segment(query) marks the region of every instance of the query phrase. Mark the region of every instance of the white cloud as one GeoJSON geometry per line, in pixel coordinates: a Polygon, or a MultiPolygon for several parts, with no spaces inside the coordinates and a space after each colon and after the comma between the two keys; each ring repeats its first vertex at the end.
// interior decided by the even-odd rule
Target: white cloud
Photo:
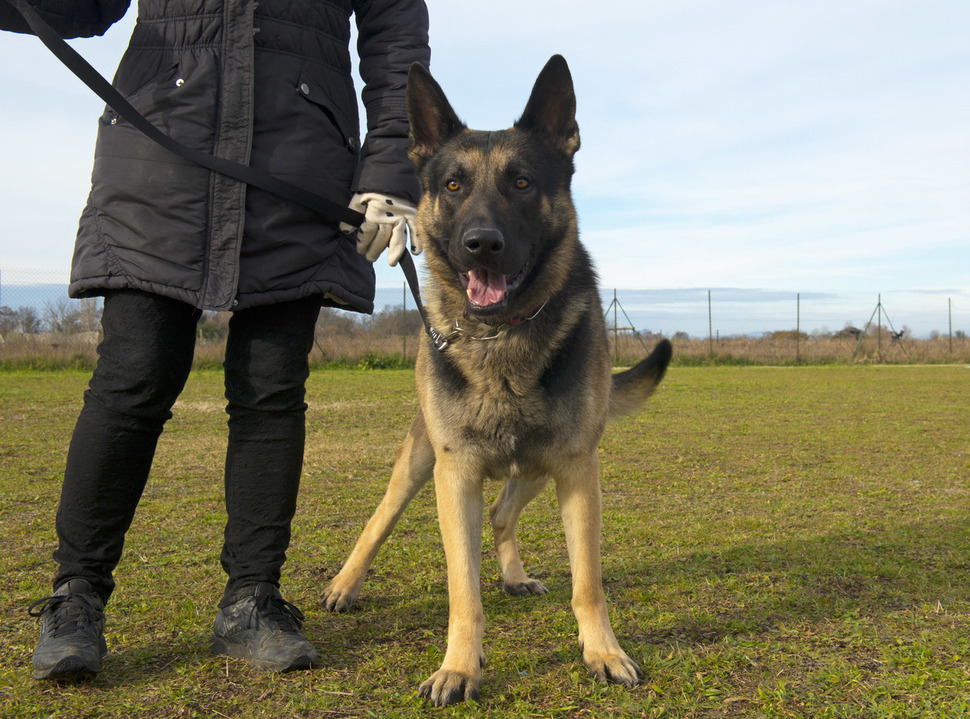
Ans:
{"type": "MultiPolygon", "coordinates": [[[[823,0],[813,3],[622,0],[600,9],[560,0],[496,0],[488,5],[429,0],[432,28],[432,68],[461,117],[477,128],[507,127],[523,109],[536,74],[553,52],[565,55],[575,76],[582,141],[575,187],[584,236],[608,285],[781,287],[804,291],[856,287],[970,288],[970,68],[970,5],[960,0],[823,0]]],[[[0,85],[5,111],[0,118],[0,152],[5,159],[0,188],[0,266],[66,267],[89,180],[95,125],[101,103],[53,59],[34,37],[0,35],[0,85]]],[[[106,36],[74,44],[109,77],[124,49],[135,10],[106,36]]],[[[379,283],[400,286],[400,272],[378,261],[379,283]]]]}

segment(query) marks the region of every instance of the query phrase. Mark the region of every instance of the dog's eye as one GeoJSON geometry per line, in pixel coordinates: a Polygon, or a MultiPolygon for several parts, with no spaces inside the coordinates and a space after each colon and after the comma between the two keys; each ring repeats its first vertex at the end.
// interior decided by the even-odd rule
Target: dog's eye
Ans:
{"type": "Polygon", "coordinates": [[[523,190],[527,189],[531,186],[531,182],[528,178],[524,177],[518,177],[514,183],[515,187],[519,190],[523,190]]]}
{"type": "Polygon", "coordinates": [[[448,191],[453,193],[457,192],[461,189],[461,185],[456,179],[451,179],[446,182],[445,187],[448,191]]]}

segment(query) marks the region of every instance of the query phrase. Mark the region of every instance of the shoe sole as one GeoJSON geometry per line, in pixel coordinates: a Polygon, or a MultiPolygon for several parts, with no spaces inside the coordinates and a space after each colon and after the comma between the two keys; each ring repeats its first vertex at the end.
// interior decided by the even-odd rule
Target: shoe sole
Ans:
{"type": "Polygon", "coordinates": [[[51,667],[42,669],[33,669],[32,678],[39,680],[80,680],[92,677],[104,671],[99,663],[88,663],[77,657],[70,656],[62,659],[51,667]]]}
{"type": "Polygon", "coordinates": [[[214,655],[225,655],[244,660],[251,666],[261,670],[285,673],[298,670],[307,670],[312,668],[316,658],[305,654],[297,656],[287,662],[276,662],[257,659],[246,646],[238,643],[228,642],[217,636],[213,636],[211,650],[214,655]]]}

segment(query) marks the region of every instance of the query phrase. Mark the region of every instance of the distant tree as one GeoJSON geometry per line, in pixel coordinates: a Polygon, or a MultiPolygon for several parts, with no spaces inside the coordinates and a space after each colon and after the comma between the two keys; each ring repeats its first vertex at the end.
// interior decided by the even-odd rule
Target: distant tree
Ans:
{"type": "Polygon", "coordinates": [[[321,334],[357,335],[361,330],[362,324],[354,318],[353,313],[328,307],[322,308],[317,321],[316,327],[316,331],[321,334]]]}
{"type": "Polygon", "coordinates": [[[88,332],[100,330],[101,310],[101,304],[98,298],[85,298],[77,301],[79,317],[79,321],[82,331],[88,332]]]}
{"type": "Polygon", "coordinates": [[[16,312],[8,306],[0,306],[0,334],[6,334],[17,331],[16,312]]]}
{"type": "Polygon", "coordinates": [[[853,339],[857,340],[863,333],[861,330],[851,325],[846,325],[846,327],[833,335],[837,339],[853,339]]]}
{"type": "Polygon", "coordinates": [[[90,298],[77,301],[61,299],[56,302],[48,302],[45,307],[43,321],[44,326],[48,332],[59,334],[71,334],[98,330],[100,318],[100,310],[97,299],[90,298]]]}
{"type": "Polygon", "coordinates": [[[370,329],[379,336],[387,336],[407,334],[412,335],[421,331],[422,321],[420,314],[417,310],[404,310],[401,305],[384,307],[384,309],[373,316],[368,324],[370,329]]]}
{"type": "Polygon", "coordinates": [[[768,337],[772,340],[785,341],[804,341],[808,339],[808,335],[806,333],[795,330],[784,330],[782,331],[775,331],[770,333],[768,337]]]}
{"type": "Polygon", "coordinates": [[[34,307],[20,307],[16,312],[18,324],[18,331],[27,334],[36,334],[42,332],[43,324],[34,307]]]}
{"type": "Polygon", "coordinates": [[[228,313],[221,313],[213,311],[205,311],[197,326],[197,335],[199,339],[210,341],[218,341],[224,338],[228,332],[228,313]]]}
{"type": "Polygon", "coordinates": [[[19,307],[16,311],[7,306],[2,306],[0,309],[0,334],[21,333],[36,333],[40,332],[42,328],[42,324],[35,310],[31,307],[19,307]]]}

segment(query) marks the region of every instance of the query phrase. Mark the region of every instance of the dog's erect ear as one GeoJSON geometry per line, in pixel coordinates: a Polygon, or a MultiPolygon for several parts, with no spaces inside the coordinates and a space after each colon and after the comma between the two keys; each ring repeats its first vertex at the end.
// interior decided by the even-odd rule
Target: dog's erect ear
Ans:
{"type": "Polygon", "coordinates": [[[565,59],[559,55],[554,55],[546,64],[536,81],[524,113],[514,126],[519,129],[541,133],[556,147],[570,157],[579,149],[580,141],[578,126],[575,119],[576,102],[571,75],[565,59]]]}
{"type": "Polygon", "coordinates": [[[465,126],[458,118],[440,87],[427,69],[418,63],[413,63],[409,70],[407,92],[407,109],[410,126],[409,134],[410,140],[409,157],[419,170],[442,143],[463,130],[465,126]]]}

